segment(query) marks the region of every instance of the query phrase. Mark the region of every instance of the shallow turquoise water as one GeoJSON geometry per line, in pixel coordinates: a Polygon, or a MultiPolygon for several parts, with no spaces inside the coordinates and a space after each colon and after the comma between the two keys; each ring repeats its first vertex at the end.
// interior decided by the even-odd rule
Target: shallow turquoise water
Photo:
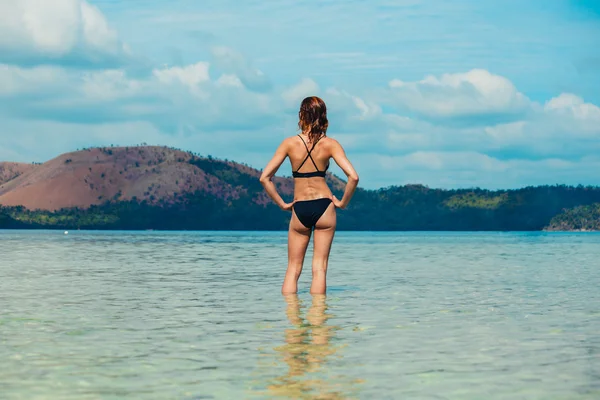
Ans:
{"type": "Polygon", "coordinates": [[[285,298],[279,292],[286,261],[286,233],[214,232],[177,233],[151,232],[46,232],[0,231],[0,399],[153,399],[336,398],[383,399],[600,399],[600,234],[492,233],[337,233],[332,252],[328,277],[329,291],[327,297],[310,297],[310,257],[306,263],[299,295],[285,298]]]}

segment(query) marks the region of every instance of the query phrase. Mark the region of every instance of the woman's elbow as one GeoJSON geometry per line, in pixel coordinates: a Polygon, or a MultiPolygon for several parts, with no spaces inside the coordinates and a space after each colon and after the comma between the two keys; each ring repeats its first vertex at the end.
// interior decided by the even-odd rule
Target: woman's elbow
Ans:
{"type": "Polygon", "coordinates": [[[348,176],[349,183],[350,182],[351,182],[355,184],[358,184],[359,180],[359,178],[358,174],[355,173],[348,176]]]}
{"type": "Polygon", "coordinates": [[[259,181],[263,186],[271,180],[271,178],[270,176],[266,174],[262,174],[259,179],[259,181]]]}

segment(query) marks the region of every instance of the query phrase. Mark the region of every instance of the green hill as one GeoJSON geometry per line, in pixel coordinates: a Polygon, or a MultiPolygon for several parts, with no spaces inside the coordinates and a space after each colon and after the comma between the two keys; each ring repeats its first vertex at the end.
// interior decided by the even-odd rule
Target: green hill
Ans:
{"type": "Polygon", "coordinates": [[[600,203],[595,204],[580,206],[570,209],[568,209],[554,217],[545,229],[549,231],[600,231],[600,203]]]}

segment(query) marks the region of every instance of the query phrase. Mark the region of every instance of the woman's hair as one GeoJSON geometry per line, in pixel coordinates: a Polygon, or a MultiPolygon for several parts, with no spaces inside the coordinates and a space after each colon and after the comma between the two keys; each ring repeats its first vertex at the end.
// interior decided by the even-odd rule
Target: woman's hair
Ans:
{"type": "Polygon", "coordinates": [[[299,114],[299,120],[298,125],[302,132],[306,132],[309,137],[309,141],[313,143],[323,135],[325,135],[328,127],[328,123],[326,106],[323,100],[315,96],[304,98],[301,104],[299,114]]]}

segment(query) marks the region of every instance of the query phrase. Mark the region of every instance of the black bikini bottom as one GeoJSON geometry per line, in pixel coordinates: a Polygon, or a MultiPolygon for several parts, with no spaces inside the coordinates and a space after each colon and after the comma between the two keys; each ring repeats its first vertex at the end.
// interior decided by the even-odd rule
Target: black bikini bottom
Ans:
{"type": "Polygon", "coordinates": [[[299,201],[295,202],[293,207],[296,215],[300,221],[305,227],[309,228],[313,228],[317,222],[326,210],[332,200],[328,198],[319,198],[321,199],[307,200],[299,201]]]}

